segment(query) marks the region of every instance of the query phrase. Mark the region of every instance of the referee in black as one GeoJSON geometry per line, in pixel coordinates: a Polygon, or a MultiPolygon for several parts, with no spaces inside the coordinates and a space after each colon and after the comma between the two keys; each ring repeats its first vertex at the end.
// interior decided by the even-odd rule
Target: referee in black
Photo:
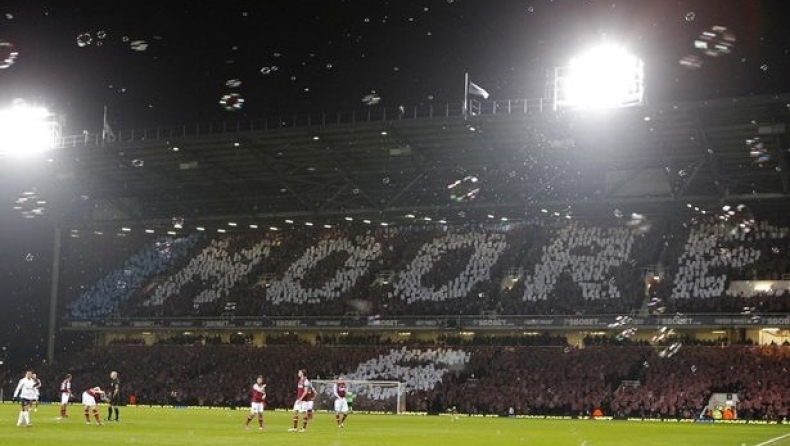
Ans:
{"type": "Polygon", "coordinates": [[[106,390],[106,394],[109,401],[109,405],[107,421],[112,421],[113,411],[115,416],[114,421],[119,421],[119,407],[121,400],[120,382],[118,378],[118,372],[113,370],[110,374],[110,383],[106,390]]]}

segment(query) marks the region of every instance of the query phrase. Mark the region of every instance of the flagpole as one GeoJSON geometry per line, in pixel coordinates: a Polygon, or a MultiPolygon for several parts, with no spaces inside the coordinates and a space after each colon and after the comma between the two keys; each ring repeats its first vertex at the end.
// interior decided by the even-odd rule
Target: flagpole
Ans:
{"type": "Polygon", "coordinates": [[[103,114],[102,135],[102,144],[103,146],[106,142],[107,136],[107,128],[108,124],[107,115],[107,106],[105,105],[103,109],[103,114]]]}
{"type": "Polygon", "coordinates": [[[468,72],[465,72],[464,95],[463,110],[463,114],[464,120],[466,120],[468,115],[468,97],[469,91],[468,93],[469,85],[469,76],[468,72]]]}

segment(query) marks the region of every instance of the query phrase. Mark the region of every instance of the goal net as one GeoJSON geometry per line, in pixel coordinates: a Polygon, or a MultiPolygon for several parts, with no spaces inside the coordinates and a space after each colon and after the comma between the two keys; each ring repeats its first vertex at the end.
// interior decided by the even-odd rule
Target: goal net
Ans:
{"type": "MultiPolygon", "coordinates": [[[[352,380],[345,380],[348,391],[346,398],[349,402],[351,412],[374,412],[398,414],[405,412],[404,383],[396,381],[352,380]]],[[[334,410],[334,397],[333,390],[336,380],[311,380],[316,391],[315,410],[334,410]]]]}

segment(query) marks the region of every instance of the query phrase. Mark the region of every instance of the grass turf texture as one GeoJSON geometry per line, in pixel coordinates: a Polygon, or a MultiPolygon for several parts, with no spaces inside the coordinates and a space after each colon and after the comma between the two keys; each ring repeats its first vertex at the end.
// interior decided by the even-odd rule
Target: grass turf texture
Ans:
{"type": "MultiPolygon", "coordinates": [[[[536,446],[572,445],[579,446],[731,446],[790,446],[790,431],[786,425],[664,423],[654,422],[595,420],[558,420],[461,417],[457,422],[447,416],[373,415],[351,414],[343,431],[337,427],[331,414],[323,412],[318,414],[306,433],[290,433],[286,431],[291,425],[291,413],[267,411],[265,416],[266,430],[260,432],[254,419],[249,430],[242,429],[247,414],[247,410],[184,409],[137,407],[121,407],[121,423],[105,422],[104,426],[86,425],[81,406],[70,405],[68,420],[57,420],[58,406],[41,404],[37,412],[31,413],[34,426],[30,428],[16,427],[18,406],[4,403],[0,408],[0,445],[52,444],[63,445],[192,445],[199,446],[282,445],[307,444],[314,446],[400,445],[415,446],[513,445],[536,446]]],[[[102,406],[100,414],[106,418],[106,406],[102,406]]]]}

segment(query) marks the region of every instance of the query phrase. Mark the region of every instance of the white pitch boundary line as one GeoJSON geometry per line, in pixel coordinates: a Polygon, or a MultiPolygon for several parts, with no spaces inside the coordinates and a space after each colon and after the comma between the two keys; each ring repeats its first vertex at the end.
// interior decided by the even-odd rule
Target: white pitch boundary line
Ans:
{"type": "Polygon", "coordinates": [[[768,440],[758,444],[754,445],[755,446],[765,446],[790,436],[790,432],[786,434],[782,435],[768,440]]]}

